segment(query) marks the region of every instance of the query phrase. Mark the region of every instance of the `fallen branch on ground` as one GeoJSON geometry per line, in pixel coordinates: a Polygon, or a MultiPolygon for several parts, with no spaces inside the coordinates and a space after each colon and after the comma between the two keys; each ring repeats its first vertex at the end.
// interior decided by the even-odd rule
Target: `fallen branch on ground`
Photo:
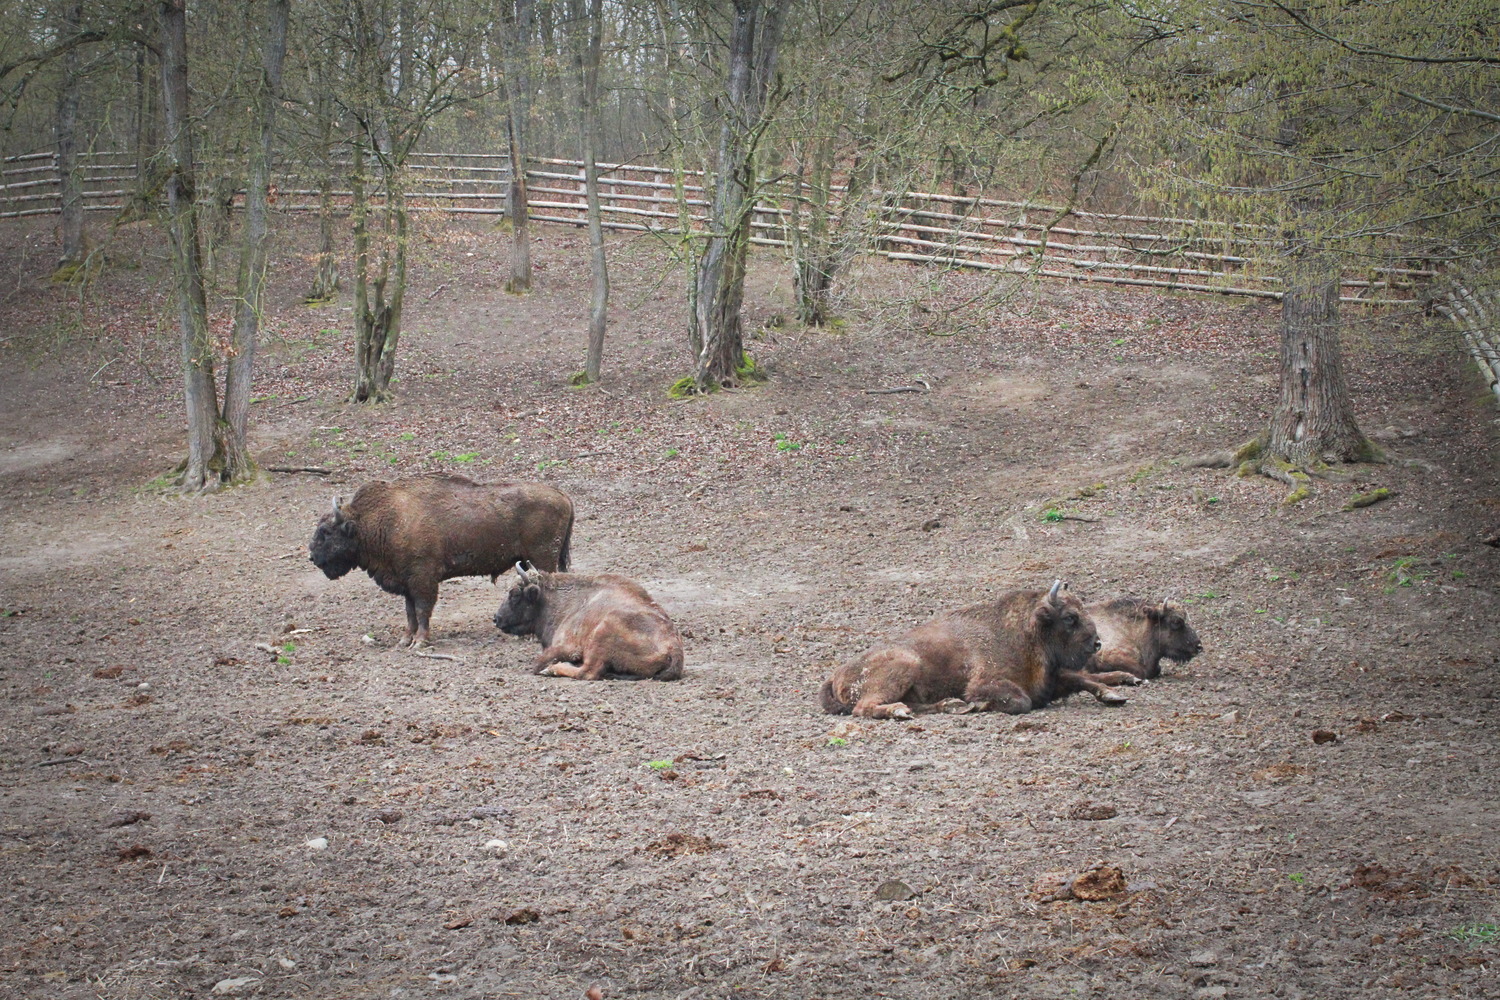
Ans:
{"type": "Polygon", "coordinates": [[[894,394],[910,392],[919,393],[932,391],[930,384],[924,380],[918,379],[915,384],[882,389],[868,389],[864,390],[866,394],[894,394]]]}
{"type": "Polygon", "coordinates": [[[414,655],[425,658],[429,658],[457,662],[463,662],[461,658],[451,655],[424,651],[411,648],[410,652],[414,655]]]}
{"type": "Polygon", "coordinates": [[[286,473],[305,473],[319,475],[331,475],[331,470],[319,467],[270,466],[265,466],[266,471],[286,473]]]}

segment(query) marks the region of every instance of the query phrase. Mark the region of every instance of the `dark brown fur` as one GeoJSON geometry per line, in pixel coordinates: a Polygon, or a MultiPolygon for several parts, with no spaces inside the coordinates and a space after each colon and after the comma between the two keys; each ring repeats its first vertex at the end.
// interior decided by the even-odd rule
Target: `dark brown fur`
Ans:
{"type": "Polygon", "coordinates": [[[1079,671],[1097,648],[1096,632],[1077,598],[1069,593],[1026,590],[1002,593],[993,601],[942,613],[932,620],[838,668],[821,689],[820,700],[826,712],[876,718],[910,718],[915,711],[958,705],[961,710],[993,710],[1016,714],[1031,711],[1068,692],[1059,682],[1061,671],[1079,671]]]}
{"type": "Polygon", "coordinates": [[[535,635],[545,648],[533,663],[533,672],[589,680],[613,678],[669,681],[681,678],[684,660],[682,640],[669,616],[636,581],[614,574],[586,575],[544,572],[518,566],[519,579],[494,617],[496,626],[511,635],[535,635]]]}
{"type": "Polygon", "coordinates": [[[1099,680],[1106,674],[1124,673],[1138,680],[1157,678],[1161,672],[1160,661],[1164,658],[1186,663],[1203,650],[1202,643],[1196,632],[1186,621],[1184,609],[1179,605],[1166,601],[1153,603],[1142,599],[1124,597],[1087,605],[1086,610],[1095,621],[1103,647],[1090,661],[1086,669],[1099,680]]]}
{"type": "Polygon", "coordinates": [[[567,568],[573,519],[573,504],[563,492],[541,483],[508,483],[479,484],[457,475],[430,475],[362,485],[352,499],[321,519],[309,547],[311,560],[332,580],[356,568],[364,569],[385,591],[405,597],[408,628],[402,644],[428,642],[431,615],[441,581],[462,576],[488,576],[493,580],[524,559],[548,570],[567,568]]]}

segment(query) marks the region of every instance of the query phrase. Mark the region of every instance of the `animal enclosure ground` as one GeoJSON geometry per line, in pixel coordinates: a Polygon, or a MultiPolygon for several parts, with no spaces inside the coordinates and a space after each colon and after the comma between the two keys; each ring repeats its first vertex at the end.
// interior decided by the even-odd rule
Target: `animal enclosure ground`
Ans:
{"type": "Polygon", "coordinates": [[[87,292],[47,285],[54,237],[44,225],[0,227],[0,690],[1,995],[9,997],[580,997],[594,984],[608,997],[1475,997],[1500,993],[1500,840],[1496,836],[1500,552],[1481,543],[1500,519],[1494,413],[1451,332],[1414,316],[1351,317],[1348,366],[1360,418],[1397,460],[1285,508],[1282,485],[1172,463],[1255,434],[1275,398],[1274,306],[1049,284],[996,303],[989,278],[867,262],[852,278],[838,331],[796,329],[781,260],[757,251],[746,312],[768,383],[689,402],[668,401],[664,387],[688,371],[681,278],[649,240],[611,238],[615,307],[602,386],[568,387],[584,358],[587,242],[575,231],[537,226],[538,292],[505,296],[507,237],[479,224],[428,221],[420,230],[394,405],[351,406],[349,305],[301,306],[315,242],[305,219],[279,235],[250,435],[261,464],[316,468],[193,500],[151,486],[185,451],[161,236],[141,225],[102,242],[109,264],[87,292]],[[498,634],[490,619],[504,592],[481,578],[445,583],[432,622],[438,660],[398,650],[403,605],[358,574],[330,583],[308,562],[305,545],[330,498],[373,478],[440,470],[555,483],[576,501],[575,568],[639,577],[682,627],[688,661],[682,682],[589,684],[529,674],[536,643],[498,634]],[[815,693],[834,665],[939,610],[1058,578],[1091,599],[1122,593],[1182,600],[1207,650],[1112,708],[1081,696],[1026,716],[937,715],[902,724],[822,715],[815,693]],[[1388,502],[1344,513],[1354,491],[1391,488],[1388,502]]]}

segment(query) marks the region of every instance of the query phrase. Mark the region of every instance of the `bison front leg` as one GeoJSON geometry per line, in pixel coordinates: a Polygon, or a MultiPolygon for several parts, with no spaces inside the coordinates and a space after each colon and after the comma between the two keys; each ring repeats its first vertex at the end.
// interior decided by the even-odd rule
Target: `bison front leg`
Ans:
{"type": "Polygon", "coordinates": [[[1151,675],[1149,670],[1139,662],[1137,657],[1121,650],[1106,650],[1095,655],[1088,665],[1088,671],[1097,676],[1126,674],[1135,679],[1128,681],[1104,681],[1113,684],[1121,683],[1136,684],[1151,675]]]}
{"type": "Polygon", "coordinates": [[[583,659],[582,651],[576,648],[558,644],[546,648],[533,660],[532,673],[551,676],[577,677],[581,668],[574,666],[583,659]]]}
{"type": "Polygon", "coordinates": [[[1103,704],[1120,705],[1127,703],[1127,698],[1109,684],[1139,684],[1140,680],[1132,675],[1124,674],[1131,679],[1126,681],[1110,679],[1120,675],[1115,672],[1100,674],[1092,674],[1081,671],[1061,671],[1059,675],[1061,693],[1068,694],[1085,691],[1092,695],[1103,704]]]}
{"type": "Polygon", "coordinates": [[[408,644],[415,649],[430,647],[430,618],[437,599],[437,587],[428,590],[424,589],[407,595],[408,636],[404,644],[408,644]]]}

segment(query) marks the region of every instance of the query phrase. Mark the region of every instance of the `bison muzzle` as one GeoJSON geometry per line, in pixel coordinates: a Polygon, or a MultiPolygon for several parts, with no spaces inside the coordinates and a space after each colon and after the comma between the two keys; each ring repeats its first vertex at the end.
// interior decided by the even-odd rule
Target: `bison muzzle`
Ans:
{"type": "Polygon", "coordinates": [[[564,493],[546,484],[517,482],[479,484],[458,475],[431,475],[365,484],[347,504],[335,498],[332,512],[320,519],[309,547],[311,561],[331,579],[338,579],[357,567],[366,571],[382,589],[405,598],[407,631],[400,645],[427,645],[431,619],[441,581],[463,576],[489,576],[492,581],[523,559],[549,569],[567,569],[573,518],[573,504],[564,493]]]}
{"type": "Polygon", "coordinates": [[[820,699],[825,712],[875,718],[911,718],[915,712],[934,709],[991,710],[1015,714],[1031,711],[1068,692],[1059,682],[1063,671],[1080,671],[1099,647],[1097,632],[1076,596],[1064,592],[1060,580],[1049,591],[1023,590],[1004,592],[992,601],[941,613],[928,622],[838,668],[821,689],[820,699]]]}
{"type": "Polygon", "coordinates": [[[524,564],[516,566],[518,580],[493,618],[498,629],[517,636],[535,635],[544,648],[533,664],[533,672],[587,680],[616,679],[673,681],[681,677],[684,660],[682,640],[669,616],[636,581],[614,574],[586,575],[545,572],[524,564]]]}

